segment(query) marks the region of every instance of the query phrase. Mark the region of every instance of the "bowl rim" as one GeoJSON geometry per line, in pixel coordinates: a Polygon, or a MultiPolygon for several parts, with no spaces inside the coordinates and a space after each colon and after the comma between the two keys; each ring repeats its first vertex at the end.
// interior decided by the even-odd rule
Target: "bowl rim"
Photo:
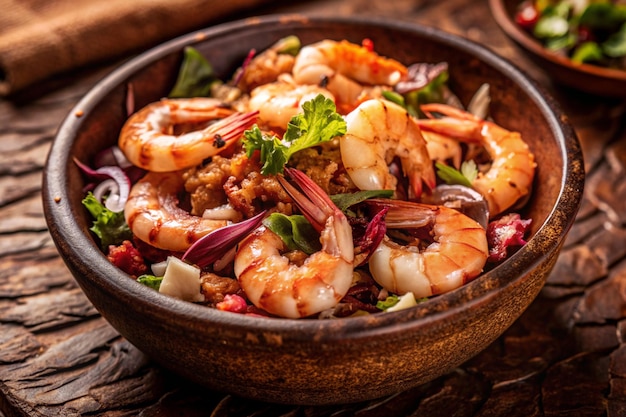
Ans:
{"type": "Polygon", "coordinates": [[[562,66],[574,71],[587,74],[593,76],[622,82],[626,82],[626,70],[621,70],[584,63],[580,64],[575,64],[568,58],[547,49],[541,43],[519,27],[510,17],[504,5],[506,0],[489,0],[489,5],[494,19],[500,28],[512,39],[533,54],[542,58],[556,65],[562,66]]]}
{"type": "Polygon", "coordinates": [[[255,333],[261,331],[278,334],[292,340],[305,340],[314,343],[336,342],[348,339],[363,339],[431,325],[463,312],[467,307],[490,302],[502,288],[512,285],[516,280],[507,275],[507,271],[519,271],[518,276],[535,268],[543,258],[533,256],[531,251],[541,247],[548,253],[554,244],[554,229],[548,232],[546,224],[551,221],[561,235],[565,234],[571,225],[580,204],[584,179],[581,148],[575,133],[556,101],[512,63],[478,43],[433,27],[383,18],[304,15],[268,15],[225,23],[186,34],[161,44],[131,59],[114,70],[88,91],[62,122],[49,152],[44,173],[43,199],[45,216],[51,233],[61,254],[95,258],[94,268],[89,268],[74,259],[69,260],[80,274],[87,275],[94,269],[101,275],[86,278],[97,283],[99,288],[118,297],[120,301],[137,304],[141,308],[151,310],[156,319],[177,316],[195,325],[202,323],[227,324],[232,328],[255,333]],[[220,311],[166,296],[132,280],[108,261],[90,236],[85,233],[74,220],[66,186],[70,159],[69,150],[85,118],[78,116],[89,113],[109,91],[146,66],[184,47],[237,31],[247,31],[254,27],[267,27],[286,22],[293,24],[342,24],[348,26],[353,24],[381,26],[389,29],[415,32],[422,36],[432,37],[438,42],[463,49],[508,75],[514,82],[524,88],[547,120],[559,143],[563,161],[563,175],[557,200],[565,203],[553,208],[527,245],[506,261],[507,267],[499,266],[460,288],[412,308],[395,312],[334,320],[300,320],[281,318],[264,319],[220,311]],[[502,286],[495,288],[491,283],[502,282],[502,286]],[[475,294],[468,300],[463,299],[470,293],[475,294]],[[443,304],[447,306],[442,309],[432,308],[443,304]]]}

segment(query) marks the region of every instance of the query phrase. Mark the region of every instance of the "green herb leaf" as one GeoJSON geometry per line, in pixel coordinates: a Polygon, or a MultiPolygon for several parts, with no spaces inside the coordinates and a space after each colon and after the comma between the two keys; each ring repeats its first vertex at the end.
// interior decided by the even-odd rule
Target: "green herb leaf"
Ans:
{"type": "Polygon", "coordinates": [[[467,160],[469,161],[464,161],[461,165],[461,172],[466,179],[471,183],[475,180],[478,174],[478,170],[476,164],[473,160],[467,160]]]}
{"type": "Polygon", "coordinates": [[[333,202],[340,210],[345,212],[348,208],[354,205],[364,201],[371,198],[392,198],[394,191],[392,190],[368,190],[364,191],[360,191],[353,193],[339,194],[331,195],[330,197],[333,202]]]}
{"type": "Polygon", "coordinates": [[[142,275],[137,278],[137,282],[138,282],[151,288],[158,291],[160,288],[161,282],[162,284],[163,277],[157,277],[153,275],[152,275],[144,274],[146,275],[142,275]]]}
{"type": "Polygon", "coordinates": [[[418,90],[407,93],[404,96],[406,104],[405,107],[410,114],[415,117],[422,117],[423,115],[420,109],[420,106],[428,103],[441,103],[445,102],[446,87],[449,77],[449,72],[446,70],[440,73],[425,86],[418,90]]]}
{"type": "Polygon", "coordinates": [[[260,158],[262,164],[261,172],[265,174],[282,172],[283,168],[287,161],[289,150],[278,137],[272,136],[264,135],[256,124],[253,128],[244,132],[244,146],[247,155],[249,159],[256,150],[260,150],[260,158]]]}
{"type": "Polygon", "coordinates": [[[169,97],[174,98],[197,97],[205,97],[210,95],[211,86],[213,82],[219,82],[211,65],[195,48],[187,46],[184,50],[183,62],[179,71],[177,80],[173,88],[169,93],[169,97]]]}
{"type": "Polygon", "coordinates": [[[595,42],[584,42],[574,50],[571,60],[575,63],[591,62],[598,61],[602,60],[603,56],[602,50],[599,45],[595,42]]]}
{"type": "Polygon", "coordinates": [[[607,2],[595,2],[586,7],[579,19],[579,25],[587,27],[596,30],[604,30],[610,32],[616,31],[626,20],[626,6],[614,4],[607,2]]]}
{"type": "Polygon", "coordinates": [[[381,300],[377,301],[376,307],[379,309],[384,311],[394,306],[399,302],[399,298],[397,295],[393,294],[389,296],[384,300],[381,300]]]}
{"type": "Polygon", "coordinates": [[[299,38],[295,35],[291,35],[281,39],[273,45],[272,49],[275,49],[277,53],[282,54],[287,54],[295,56],[297,55],[301,48],[301,42],[299,38]]]}
{"type": "Polygon", "coordinates": [[[626,57],[626,22],[618,32],[611,35],[601,46],[604,53],[608,56],[612,58],[626,57]]]}
{"type": "Polygon", "coordinates": [[[132,239],[132,233],[125,220],[123,211],[117,213],[108,209],[96,199],[93,193],[89,192],[82,201],[83,204],[93,217],[93,225],[90,230],[99,237],[102,249],[108,248],[109,245],[119,245],[125,240],[132,239]]]}
{"type": "Polygon", "coordinates": [[[383,98],[401,106],[406,109],[406,103],[404,97],[400,94],[394,91],[384,90],[382,93],[383,98]]]}
{"type": "Polygon", "coordinates": [[[342,116],[337,113],[335,103],[330,99],[320,94],[312,100],[305,102],[302,106],[303,112],[291,118],[283,139],[291,143],[289,150],[289,154],[291,155],[300,150],[316,145],[320,143],[329,141],[335,137],[346,133],[346,123],[342,116]]]}
{"type": "Polygon", "coordinates": [[[457,184],[471,187],[473,181],[477,175],[477,167],[473,160],[463,162],[460,171],[450,166],[437,162],[436,164],[437,174],[442,180],[448,184],[457,184]]]}
{"type": "Polygon", "coordinates": [[[286,163],[293,154],[301,150],[329,141],[335,137],[346,133],[346,123],[342,116],[337,113],[335,105],[333,101],[320,94],[312,100],[305,102],[302,107],[304,112],[291,118],[282,141],[275,136],[269,137],[263,134],[257,126],[244,132],[244,147],[249,158],[257,150],[261,151],[260,158],[262,165],[261,174],[276,174],[282,172],[286,163]]]}
{"type": "Polygon", "coordinates": [[[304,216],[298,215],[294,215],[288,216],[281,213],[273,213],[262,221],[264,225],[273,232],[280,236],[283,241],[290,250],[299,250],[309,255],[321,250],[321,245],[319,241],[319,234],[308,221],[304,216]]]}

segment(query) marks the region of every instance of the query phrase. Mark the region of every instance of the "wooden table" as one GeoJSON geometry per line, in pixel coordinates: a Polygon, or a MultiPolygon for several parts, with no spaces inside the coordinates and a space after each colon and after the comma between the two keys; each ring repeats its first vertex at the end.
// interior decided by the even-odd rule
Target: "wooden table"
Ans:
{"type": "Polygon", "coordinates": [[[158,367],[125,340],[102,319],[77,287],[56,251],[47,231],[40,200],[41,176],[49,146],[63,117],[90,87],[117,64],[89,69],[50,81],[0,103],[0,415],[11,416],[135,415],[148,416],[349,416],[551,416],[626,416],[626,180],[626,102],[581,95],[555,87],[506,40],[491,18],[486,1],[450,0],[343,0],[278,4],[253,13],[311,11],[330,14],[360,14],[386,16],[435,26],[477,41],[510,58],[551,90],[573,122],[583,146],[588,180],[582,207],[557,264],[542,293],[521,318],[488,349],[449,374],[427,384],[392,397],[366,403],[328,407],[279,406],[250,401],[202,389],[158,367]]]}

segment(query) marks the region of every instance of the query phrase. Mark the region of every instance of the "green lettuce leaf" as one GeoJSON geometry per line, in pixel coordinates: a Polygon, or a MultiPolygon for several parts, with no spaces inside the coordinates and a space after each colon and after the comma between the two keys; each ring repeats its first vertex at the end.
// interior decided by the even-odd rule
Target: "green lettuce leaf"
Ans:
{"type": "Polygon", "coordinates": [[[102,249],[108,248],[109,245],[119,245],[125,240],[131,240],[133,236],[131,231],[125,220],[123,211],[117,213],[108,209],[96,199],[93,193],[89,192],[82,201],[83,204],[93,217],[93,225],[90,230],[99,237],[102,249]]]}
{"type": "Polygon", "coordinates": [[[333,202],[340,210],[344,212],[350,207],[371,198],[392,198],[394,191],[392,190],[371,190],[367,191],[358,191],[354,193],[339,194],[331,195],[330,197],[333,202]]]}
{"type": "Polygon", "coordinates": [[[142,275],[137,278],[137,282],[138,282],[149,287],[158,291],[160,288],[161,282],[162,284],[163,277],[157,277],[153,275],[152,275],[144,274],[146,275],[142,275]]]}
{"type": "Polygon", "coordinates": [[[168,97],[175,98],[198,97],[206,97],[210,95],[211,87],[214,82],[221,82],[217,77],[212,66],[199,51],[189,46],[184,49],[184,57],[178,75],[176,83],[170,92],[168,97]]]}
{"type": "Polygon", "coordinates": [[[319,241],[319,234],[303,215],[293,215],[289,216],[279,213],[273,213],[262,221],[264,225],[273,232],[280,236],[290,250],[299,250],[309,255],[321,250],[321,245],[319,241]]]}

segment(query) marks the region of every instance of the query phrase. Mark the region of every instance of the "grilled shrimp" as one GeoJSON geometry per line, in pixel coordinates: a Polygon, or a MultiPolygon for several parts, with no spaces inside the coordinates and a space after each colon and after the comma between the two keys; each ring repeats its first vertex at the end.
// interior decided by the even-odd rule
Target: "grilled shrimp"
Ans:
{"type": "Polygon", "coordinates": [[[256,120],[256,113],[239,114],[228,108],[219,100],[208,98],[189,98],[187,99],[164,99],[150,104],[131,115],[122,128],[119,138],[119,146],[129,161],[146,170],[160,172],[174,171],[194,166],[211,156],[218,154],[236,141],[256,120]],[[175,128],[183,124],[192,124],[207,123],[217,119],[222,119],[205,128],[181,134],[174,133],[175,128]]]}
{"type": "Polygon", "coordinates": [[[447,292],[459,287],[470,281],[481,273],[488,257],[488,246],[485,229],[475,221],[456,210],[443,206],[435,206],[398,200],[371,200],[369,203],[388,208],[385,220],[388,230],[398,228],[429,227],[432,241],[424,250],[418,245],[405,245],[397,243],[386,236],[372,254],[369,260],[370,273],[379,284],[389,291],[401,295],[411,291],[416,298],[427,297],[447,292]]]}
{"type": "Polygon", "coordinates": [[[178,195],[185,188],[181,172],[171,172],[161,173],[149,172],[132,187],[124,211],[125,218],[127,223],[136,237],[149,244],[158,248],[179,252],[185,251],[199,238],[217,229],[228,225],[229,221],[224,219],[214,220],[192,215],[178,206],[178,195]]]}
{"type": "Polygon", "coordinates": [[[364,102],[346,116],[347,130],[345,135],[340,138],[341,158],[348,175],[360,190],[396,190],[397,178],[390,173],[388,165],[396,156],[400,159],[403,171],[410,183],[409,198],[421,196],[423,181],[430,189],[434,188],[436,180],[431,160],[424,140],[415,119],[405,109],[389,101],[375,99],[364,102]]]}
{"type": "Polygon", "coordinates": [[[262,85],[254,89],[251,93],[248,105],[251,111],[258,111],[260,122],[265,123],[272,127],[277,127],[282,129],[286,129],[291,117],[302,111],[302,104],[310,100],[314,99],[317,95],[321,94],[334,101],[334,96],[327,90],[321,87],[314,85],[297,85],[287,77],[281,77],[281,79],[275,82],[262,85]]]}
{"type": "Polygon", "coordinates": [[[438,119],[432,118],[418,120],[418,124],[422,131],[431,131],[471,143],[478,143],[485,147],[492,160],[490,169],[484,173],[480,173],[471,185],[486,198],[491,218],[503,212],[529,193],[532,186],[536,164],[533,155],[519,133],[509,131],[492,122],[483,120],[469,113],[447,105],[433,103],[422,106],[422,110],[431,117],[433,112],[440,113],[445,116],[438,119]]]}
{"type": "Polygon", "coordinates": [[[286,248],[282,239],[263,225],[241,242],[235,256],[234,270],[242,288],[250,301],[256,306],[278,316],[292,318],[306,317],[336,306],[347,292],[352,282],[354,251],[351,227],[343,214],[320,188],[302,172],[292,169],[288,171],[294,180],[303,190],[306,196],[299,192],[282,177],[278,177],[280,182],[315,228],[321,232],[321,250],[308,257],[301,266],[290,263],[289,259],[281,254],[286,248]]]}
{"type": "Polygon", "coordinates": [[[364,86],[392,86],[398,83],[407,73],[407,67],[395,60],[383,57],[365,47],[345,41],[324,40],[313,44],[303,47],[296,57],[293,68],[294,80],[299,84],[307,84],[322,85],[334,94],[337,99],[337,108],[346,108],[350,110],[358,104],[360,96],[365,92],[364,86]]]}

